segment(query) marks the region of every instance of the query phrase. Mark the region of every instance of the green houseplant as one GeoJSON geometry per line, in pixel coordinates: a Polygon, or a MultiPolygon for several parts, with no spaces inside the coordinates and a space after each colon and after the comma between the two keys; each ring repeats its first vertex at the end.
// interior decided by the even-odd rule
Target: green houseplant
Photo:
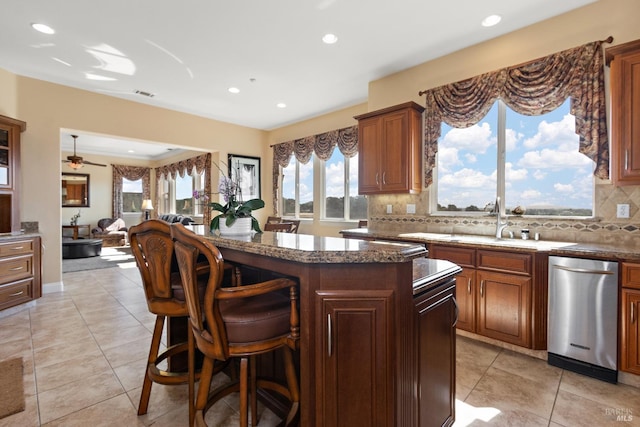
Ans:
{"type": "MultiPolygon", "coordinates": [[[[210,230],[220,230],[220,221],[224,221],[227,227],[231,226],[240,218],[251,218],[251,229],[256,232],[261,233],[260,225],[257,219],[253,217],[252,212],[265,206],[264,200],[258,199],[253,199],[243,202],[239,196],[240,185],[228,177],[223,175],[220,180],[218,188],[219,192],[225,201],[225,205],[215,202],[209,202],[208,205],[211,209],[220,213],[210,220],[210,230]]],[[[206,201],[210,198],[205,194],[196,190],[194,193],[194,199],[202,199],[206,201]]]]}

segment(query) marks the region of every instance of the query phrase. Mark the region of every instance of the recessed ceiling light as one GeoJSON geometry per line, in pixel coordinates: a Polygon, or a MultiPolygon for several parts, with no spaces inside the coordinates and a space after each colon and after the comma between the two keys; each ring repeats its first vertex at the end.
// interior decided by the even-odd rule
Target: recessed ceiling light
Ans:
{"type": "Polygon", "coordinates": [[[286,108],[286,104],[281,102],[282,103],[278,103],[276,106],[279,108],[286,108]]]}
{"type": "Polygon", "coordinates": [[[236,87],[229,87],[228,90],[230,93],[236,94],[240,92],[240,90],[236,87]]]}
{"type": "Polygon", "coordinates": [[[500,15],[497,15],[493,14],[495,15],[490,15],[483,19],[481,24],[485,27],[491,27],[497,25],[501,20],[502,19],[500,15]]]}
{"type": "Polygon", "coordinates": [[[34,29],[39,32],[46,34],[54,34],[55,30],[48,26],[48,25],[36,23],[32,23],[31,25],[33,29],[34,29]]]}
{"type": "Polygon", "coordinates": [[[333,44],[337,42],[338,41],[338,37],[335,35],[330,33],[328,34],[327,34],[322,37],[322,41],[327,44],[333,44]]]}

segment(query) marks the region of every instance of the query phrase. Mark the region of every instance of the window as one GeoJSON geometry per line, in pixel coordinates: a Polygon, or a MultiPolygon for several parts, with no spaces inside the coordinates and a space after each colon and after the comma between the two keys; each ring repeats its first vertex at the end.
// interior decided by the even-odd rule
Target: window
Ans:
{"type": "Polygon", "coordinates": [[[472,212],[491,210],[496,197],[500,195],[508,214],[516,205],[526,209],[526,215],[562,216],[591,216],[593,212],[593,176],[594,162],[578,152],[579,138],[575,131],[575,118],[570,113],[570,102],[568,98],[558,109],[540,116],[524,116],[510,109],[501,101],[496,102],[480,122],[466,129],[455,129],[443,123],[441,137],[438,142],[436,195],[437,205],[432,211],[458,211],[472,212]]]}
{"type": "Polygon", "coordinates": [[[143,186],[142,179],[135,180],[133,181],[126,178],[122,178],[122,190],[123,212],[130,213],[142,212],[141,208],[143,197],[143,186]]]}
{"type": "Polygon", "coordinates": [[[314,207],[314,193],[313,189],[314,177],[314,164],[315,156],[312,155],[311,160],[305,164],[300,163],[295,157],[292,157],[287,167],[282,169],[283,178],[282,185],[282,215],[299,218],[309,218],[313,217],[314,207]]]}
{"type": "Polygon", "coordinates": [[[185,173],[182,178],[178,173],[175,178],[161,176],[159,186],[163,192],[162,202],[163,204],[163,212],[185,215],[202,215],[204,208],[201,203],[195,203],[193,196],[194,190],[198,190],[203,191],[204,185],[204,174],[197,174],[194,169],[191,176],[185,173]]]}
{"type": "Polygon", "coordinates": [[[367,201],[365,197],[358,194],[358,155],[347,159],[339,150],[335,149],[332,154],[331,158],[323,163],[322,173],[324,210],[323,218],[328,219],[363,219],[367,217],[367,201]]]}

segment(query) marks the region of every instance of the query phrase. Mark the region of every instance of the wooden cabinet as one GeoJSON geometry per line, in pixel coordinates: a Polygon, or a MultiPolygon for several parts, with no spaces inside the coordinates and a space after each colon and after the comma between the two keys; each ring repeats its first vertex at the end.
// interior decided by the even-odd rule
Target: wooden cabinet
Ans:
{"type": "Polygon", "coordinates": [[[19,194],[20,188],[19,175],[20,155],[20,133],[26,129],[26,123],[15,119],[4,116],[0,116],[0,233],[12,232],[16,232],[20,230],[19,194]]]}
{"type": "Polygon", "coordinates": [[[621,283],[622,287],[621,298],[621,313],[620,356],[620,370],[640,375],[640,322],[638,318],[640,314],[640,264],[623,262],[621,265],[621,283]]]}
{"type": "Polygon", "coordinates": [[[390,325],[391,319],[392,292],[388,291],[363,292],[359,291],[318,291],[317,296],[317,313],[322,313],[318,323],[323,341],[318,358],[323,371],[319,393],[325,402],[318,414],[318,425],[347,426],[361,425],[374,426],[393,425],[393,415],[387,403],[393,394],[392,387],[393,383],[391,359],[388,350],[392,341],[390,325]]]}
{"type": "Polygon", "coordinates": [[[418,394],[419,398],[418,411],[418,426],[422,427],[441,426],[449,426],[453,424],[455,417],[455,376],[456,354],[456,317],[455,280],[451,279],[446,283],[415,298],[415,306],[417,326],[418,358],[418,394]]]}
{"type": "Polygon", "coordinates": [[[640,47],[640,40],[631,42],[611,47],[606,50],[607,59],[610,63],[611,111],[611,130],[612,142],[611,147],[614,185],[640,185],[640,47]]]}
{"type": "Polygon", "coordinates": [[[359,131],[359,194],[419,193],[422,188],[422,116],[424,108],[413,102],[409,102],[377,111],[357,116],[359,131]]]}
{"type": "Polygon", "coordinates": [[[7,238],[0,240],[0,310],[26,302],[41,296],[41,275],[40,268],[41,262],[40,237],[17,237],[15,238],[7,238]]]}
{"type": "Polygon", "coordinates": [[[545,268],[543,258],[538,261],[534,253],[466,247],[442,244],[429,245],[429,257],[439,259],[446,259],[463,267],[463,272],[457,276],[456,298],[459,306],[460,316],[457,328],[524,347],[538,349],[546,349],[546,322],[539,319],[546,318],[546,278],[540,277],[545,268]],[[537,260],[539,264],[539,268],[533,268],[537,260]]]}

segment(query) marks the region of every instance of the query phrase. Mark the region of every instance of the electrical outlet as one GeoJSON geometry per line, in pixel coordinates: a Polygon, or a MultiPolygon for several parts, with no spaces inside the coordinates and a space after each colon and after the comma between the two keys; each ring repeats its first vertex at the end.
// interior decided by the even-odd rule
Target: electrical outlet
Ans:
{"type": "Polygon", "coordinates": [[[387,214],[391,214],[392,212],[392,205],[390,204],[388,204],[386,208],[386,212],[387,214]]]}
{"type": "Polygon", "coordinates": [[[617,204],[617,218],[629,218],[629,204],[617,204]]]}
{"type": "Polygon", "coordinates": [[[415,214],[416,212],[416,205],[414,204],[407,204],[406,206],[406,210],[407,214],[415,214]]]}

